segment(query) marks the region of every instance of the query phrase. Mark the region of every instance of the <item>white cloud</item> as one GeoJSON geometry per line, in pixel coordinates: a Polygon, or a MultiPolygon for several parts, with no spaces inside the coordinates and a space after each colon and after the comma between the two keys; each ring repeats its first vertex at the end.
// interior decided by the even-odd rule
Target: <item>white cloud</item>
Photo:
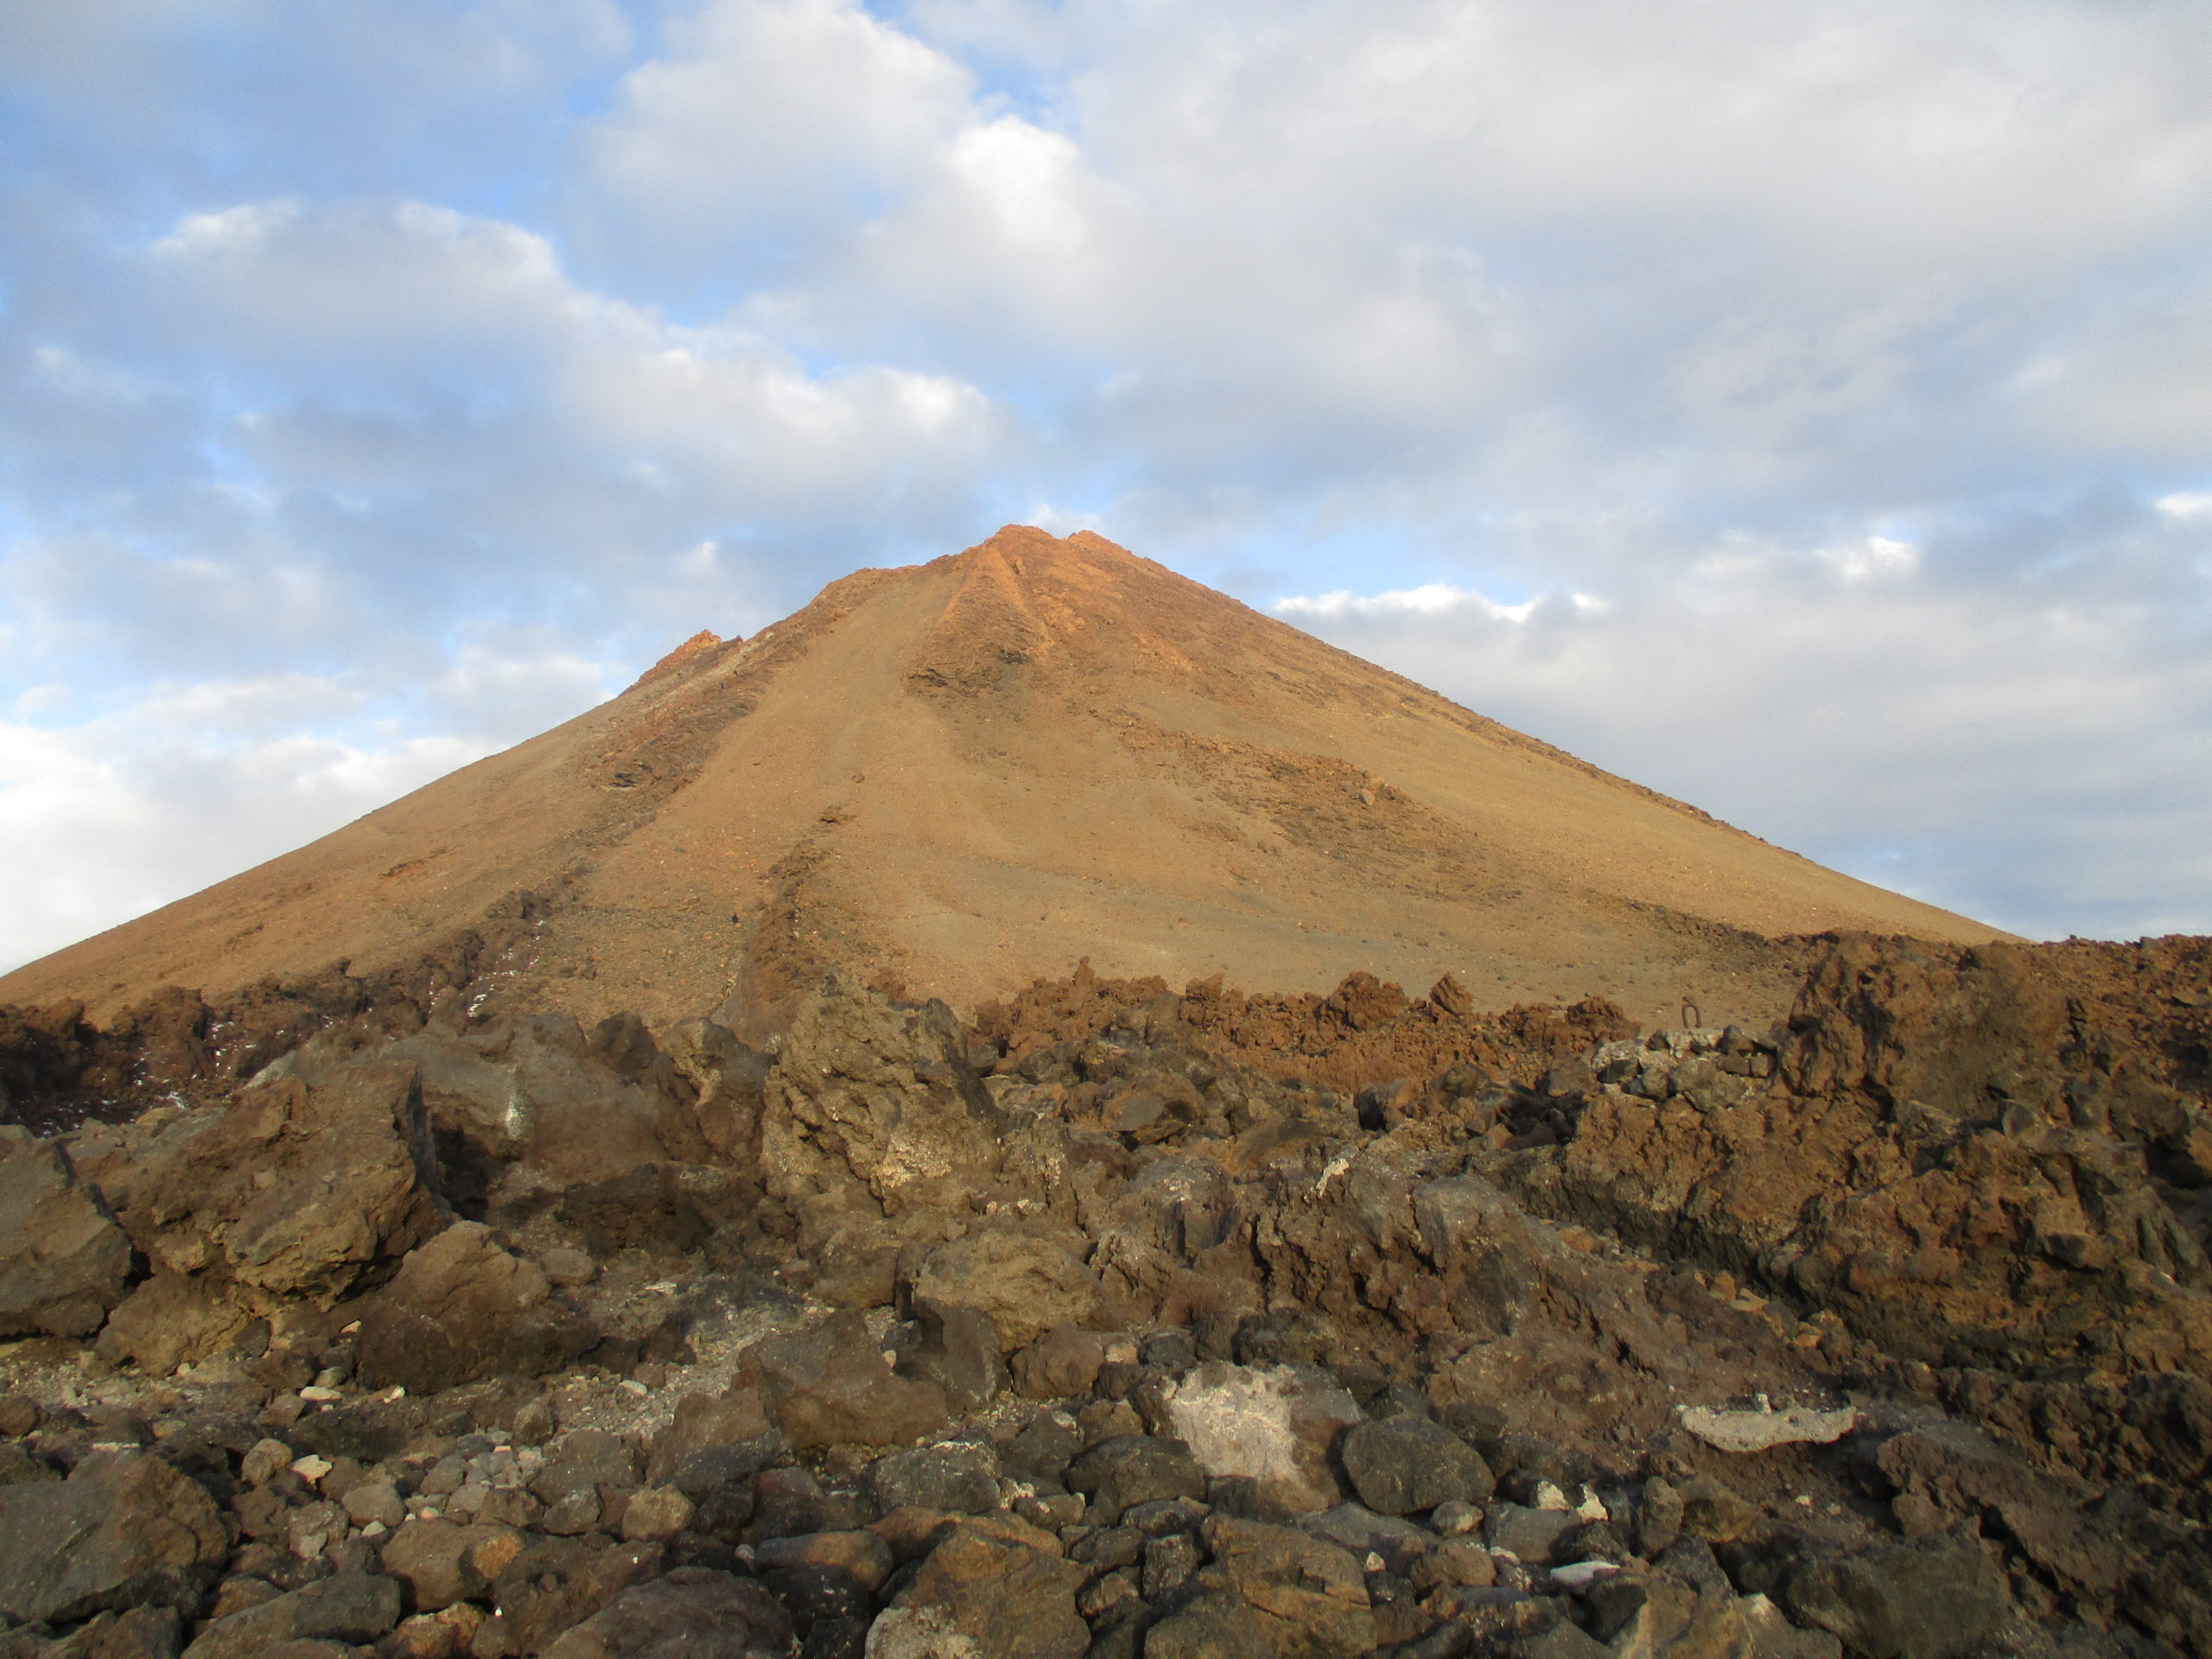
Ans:
{"type": "Polygon", "coordinates": [[[1402,595],[1279,601],[1279,613],[1479,710],[1822,861],[2029,934],[2212,929],[2212,653],[2202,619],[2162,617],[2128,600],[2003,601],[1903,566],[1872,582],[1847,559],[1775,550],[1731,557],[1725,606],[1697,579],[1647,586],[1631,604],[1543,603],[1516,615],[1471,592],[1446,605],[1393,603],[1402,595]]]}
{"type": "Polygon", "coordinates": [[[1291,596],[1275,601],[1277,613],[1294,620],[1315,624],[1339,623],[1353,618],[1366,619],[1415,617],[1433,618],[1462,612],[1492,621],[1525,623],[1534,613],[1541,599],[1503,605],[1476,591],[1434,582],[1411,589],[1388,591],[1372,595],[1356,595],[1347,588],[1317,596],[1291,596]]]}
{"type": "MultiPolygon", "coordinates": [[[[412,742],[500,743],[574,709],[699,626],[750,630],[850,567],[944,551],[1008,517],[1105,532],[1325,630],[1630,772],[1937,897],[2043,929],[2202,916],[2212,512],[2202,441],[2212,405],[2212,45],[2187,0],[1833,0],[1656,9],[1621,0],[1237,0],[1182,9],[1100,0],[687,0],[657,10],[599,0],[402,0],[371,14],[259,0],[130,1],[0,14],[0,119],[24,159],[0,191],[0,697],[14,702],[24,788],[40,765],[122,824],[187,809],[172,778],[99,722],[156,707],[179,753],[266,754],[269,771],[218,767],[245,801],[353,773],[314,745],[411,766],[412,742]],[[62,721],[108,779],[41,737],[62,721]]],[[[21,829],[58,871],[76,842],[21,829]]]]}
{"type": "Polygon", "coordinates": [[[398,738],[373,748],[285,731],[238,741],[218,722],[243,711],[247,724],[283,724],[281,709],[256,704],[308,691],[308,702],[327,702],[327,690],[296,684],[197,688],[84,723],[58,728],[0,720],[0,843],[10,854],[0,864],[0,972],[298,846],[488,751],[449,735],[398,738]]]}

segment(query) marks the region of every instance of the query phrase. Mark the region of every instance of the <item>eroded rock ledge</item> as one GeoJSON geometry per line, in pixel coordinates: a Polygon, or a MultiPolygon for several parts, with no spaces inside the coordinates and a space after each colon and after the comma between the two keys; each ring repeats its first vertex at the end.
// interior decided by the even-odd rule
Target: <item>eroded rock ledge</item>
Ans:
{"type": "Polygon", "coordinates": [[[219,1016],[180,993],[124,1041],[56,1010],[0,1015],[16,1108],[53,1126],[99,1105],[99,1065],[169,1100],[45,1135],[0,1130],[0,1585],[4,1654],[784,1654],[1029,1659],[1237,1654],[1912,1656],[2212,1654],[2205,1479],[2212,1456],[2212,1320],[2203,1243],[2212,1168],[2205,942],[1953,951],[1833,939],[1784,1029],[1636,1031],[1608,1004],[1480,1017],[1449,981],[1419,1000],[1358,976],[1329,998],[1265,998],[1076,976],[962,1020],[832,977],[766,1051],[705,1019],[666,1031],[485,1011],[456,973],[433,995],[298,1012],[226,1051],[219,1016]]]}

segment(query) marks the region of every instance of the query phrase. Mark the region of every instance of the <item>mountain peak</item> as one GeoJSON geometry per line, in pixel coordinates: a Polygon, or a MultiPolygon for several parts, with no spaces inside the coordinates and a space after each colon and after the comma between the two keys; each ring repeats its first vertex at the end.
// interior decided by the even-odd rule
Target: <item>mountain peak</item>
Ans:
{"type": "Polygon", "coordinates": [[[84,1001],[99,1016],[172,982],[219,995],[274,976],[420,971],[500,915],[532,918],[505,982],[519,995],[591,1019],[623,1008],[665,1022],[722,1006],[755,1024],[830,963],[969,1007],[1087,957],[1101,973],[1323,990],[1355,969],[1423,986],[1450,972],[1484,1005],[1602,992],[1644,1014],[1693,997],[1708,1014],[1764,1022],[1781,1014],[1792,984],[1786,937],[1837,927],[1978,942],[1995,931],[1837,874],[1498,725],[1095,535],[1010,524],[963,552],[918,566],[858,572],[743,643],[696,633],[613,701],[509,752],[475,764],[298,851],[0,979],[0,1002],[84,1001]]]}

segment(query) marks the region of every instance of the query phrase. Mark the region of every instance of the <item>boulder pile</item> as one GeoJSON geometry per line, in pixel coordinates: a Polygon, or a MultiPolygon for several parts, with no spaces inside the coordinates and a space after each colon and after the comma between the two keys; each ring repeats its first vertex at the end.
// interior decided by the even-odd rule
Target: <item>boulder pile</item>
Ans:
{"type": "MultiPolygon", "coordinates": [[[[248,1073],[54,1133],[0,1132],[0,1656],[806,1656],[808,1659],[1168,1659],[1230,1655],[1801,1659],[2212,1655],[2212,1308],[2204,1230],[2212,1191],[2212,1004],[2203,942],[1959,950],[1830,939],[1783,1027],[1637,1031],[1607,1003],[1480,1016],[1451,981],[1418,999],[1358,976],[1332,997],[1265,999],[1077,974],[963,1020],[832,976],[764,1049],[709,1019],[669,1029],[493,1013],[458,995],[399,1020],[384,1005],[302,1024],[248,1073]]],[[[20,1103],[85,1097],[60,1014],[11,1011],[20,1103]]]]}

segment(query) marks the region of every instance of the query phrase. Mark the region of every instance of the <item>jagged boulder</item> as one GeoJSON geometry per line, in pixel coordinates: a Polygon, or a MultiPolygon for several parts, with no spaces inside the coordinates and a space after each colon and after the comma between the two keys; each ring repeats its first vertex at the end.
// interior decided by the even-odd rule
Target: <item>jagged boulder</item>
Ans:
{"type": "Polygon", "coordinates": [[[555,1293],[539,1266],[502,1249],[488,1226],[466,1222],[454,1224],[405,1258],[392,1281],[377,1294],[363,1315],[355,1364],[362,1381],[373,1388],[397,1383],[421,1395],[487,1377],[539,1375],[562,1367],[593,1346],[601,1334],[589,1317],[555,1293]]]}
{"type": "Polygon", "coordinates": [[[162,1604],[196,1611],[201,1594],[219,1572],[230,1549],[220,1515],[205,1490],[159,1459],[134,1452],[93,1452],[78,1464],[65,1482],[28,1481],[0,1487],[0,1615],[22,1624],[79,1620],[104,1609],[162,1604]]]}
{"type": "Polygon", "coordinates": [[[966,1042],[950,1010],[940,1002],[904,1005],[837,977],[799,1009],[766,1085],[760,1143],[772,1193],[785,1200],[855,1185],[878,1203],[958,1202],[997,1171],[1004,1122],[968,1063],[966,1042]]]}
{"type": "Polygon", "coordinates": [[[436,1158],[413,1067],[370,1063],[339,1068],[315,1087],[292,1077],[245,1090],[225,1109],[194,1114],[167,1128],[147,1146],[137,1167],[124,1173],[129,1197],[118,1200],[118,1215],[136,1243],[157,1268],[179,1274],[211,1273],[270,1295],[297,1296],[327,1306],[351,1290],[370,1266],[400,1256],[442,1229],[451,1217],[438,1189],[436,1158]]]}
{"type": "Polygon", "coordinates": [[[66,1152],[55,1142],[37,1141],[21,1127],[0,1127],[0,1336],[36,1332],[78,1338],[92,1333],[122,1297],[130,1266],[130,1242],[95,1189],[79,1181],[66,1152]]]}

